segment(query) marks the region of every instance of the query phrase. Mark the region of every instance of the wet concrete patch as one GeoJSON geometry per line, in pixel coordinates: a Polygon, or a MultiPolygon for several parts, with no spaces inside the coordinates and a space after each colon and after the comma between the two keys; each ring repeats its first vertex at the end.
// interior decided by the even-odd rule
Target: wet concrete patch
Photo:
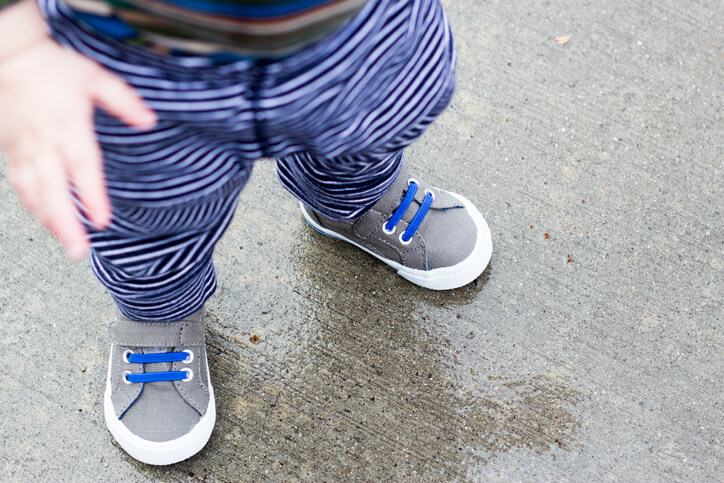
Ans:
{"type": "MultiPolygon", "coordinates": [[[[286,293],[269,292],[270,300],[256,317],[259,322],[270,316],[260,336],[250,323],[245,330],[223,324],[224,315],[211,307],[208,315],[210,359],[217,396],[220,421],[209,445],[203,453],[215,455],[211,460],[199,456],[174,469],[172,476],[190,472],[199,477],[218,475],[220,470],[211,464],[224,463],[223,474],[248,479],[414,479],[451,479],[465,477],[472,469],[515,447],[538,452],[570,449],[580,426],[578,406],[583,397],[565,379],[549,374],[522,374],[486,360],[484,343],[477,345],[479,360],[471,360],[455,348],[455,325],[466,323],[466,307],[484,296],[488,272],[469,286],[453,292],[433,292],[412,286],[373,258],[335,240],[301,229],[289,263],[281,273],[288,272],[286,293]]],[[[140,470],[154,478],[170,474],[138,465],[140,470]]]]}

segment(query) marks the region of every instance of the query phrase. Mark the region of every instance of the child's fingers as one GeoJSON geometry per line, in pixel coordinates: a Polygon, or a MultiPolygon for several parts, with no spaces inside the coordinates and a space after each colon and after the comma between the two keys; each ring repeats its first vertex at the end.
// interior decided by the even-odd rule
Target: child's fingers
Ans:
{"type": "Polygon", "coordinates": [[[42,193],[42,199],[36,214],[44,226],[50,231],[55,234],[64,245],[69,255],[76,260],[83,257],[87,251],[88,245],[85,231],[76,214],[66,180],[66,175],[63,170],[63,165],[57,154],[53,152],[46,152],[45,161],[36,173],[38,185],[37,189],[42,193]]]}
{"type": "Polygon", "coordinates": [[[141,128],[149,128],[155,126],[157,119],[156,114],[146,106],[142,98],[137,94],[135,90],[119,77],[99,67],[98,72],[91,86],[93,101],[99,104],[108,112],[130,126],[141,128]]]}
{"type": "Polygon", "coordinates": [[[33,214],[37,213],[41,199],[33,171],[24,165],[16,166],[9,163],[7,171],[7,177],[8,181],[13,188],[28,211],[33,214]]]}
{"type": "Polygon", "coordinates": [[[102,228],[107,226],[111,218],[111,209],[105,186],[105,182],[102,167],[102,155],[95,138],[92,125],[88,122],[77,121],[65,131],[67,141],[62,149],[68,176],[72,181],[78,191],[80,199],[86,209],[90,221],[102,228]]]}

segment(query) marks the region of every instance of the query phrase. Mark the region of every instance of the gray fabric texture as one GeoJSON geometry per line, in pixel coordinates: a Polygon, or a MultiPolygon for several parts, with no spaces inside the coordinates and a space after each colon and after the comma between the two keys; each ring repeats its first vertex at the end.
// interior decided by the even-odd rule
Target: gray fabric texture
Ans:
{"type": "Polygon", "coordinates": [[[462,261],[473,251],[477,238],[477,230],[475,224],[460,200],[449,193],[433,186],[410,173],[408,161],[404,160],[397,178],[392,186],[376,204],[360,218],[350,221],[329,219],[306,208],[306,212],[321,226],[335,232],[385,258],[414,269],[425,270],[452,266],[462,261]],[[422,203],[427,190],[435,196],[431,207],[415,234],[410,244],[404,246],[399,239],[399,235],[406,230],[422,203]],[[398,224],[393,234],[385,234],[382,227],[392,216],[403,200],[411,179],[415,180],[419,185],[413,201],[398,224]]]}
{"type": "Polygon", "coordinates": [[[116,321],[110,324],[109,330],[112,343],[111,350],[110,378],[112,390],[111,399],[115,413],[129,430],[143,439],[159,442],[172,440],[188,433],[207,411],[210,398],[204,331],[204,308],[183,320],[171,323],[139,322],[130,320],[118,312],[116,321]],[[191,351],[194,359],[189,363],[182,362],[138,364],[125,362],[123,356],[126,349],[138,353],[153,353],[191,351]],[[193,376],[190,381],[166,381],[126,384],[123,380],[123,372],[128,371],[134,373],[170,371],[179,371],[185,368],[191,369],[193,376]]]}

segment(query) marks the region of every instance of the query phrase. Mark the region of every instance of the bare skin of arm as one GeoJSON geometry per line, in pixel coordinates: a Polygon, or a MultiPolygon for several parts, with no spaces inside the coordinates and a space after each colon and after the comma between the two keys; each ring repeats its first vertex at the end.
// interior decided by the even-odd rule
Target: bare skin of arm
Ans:
{"type": "Polygon", "coordinates": [[[102,230],[111,220],[111,206],[106,192],[101,153],[93,130],[93,113],[96,106],[101,107],[130,126],[142,129],[152,127],[156,121],[155,113],[148,108],[138,94],[120,78],[80,54],[64,49],[47,34],[43,18],[34,0],[24,0],[0,11],[0,148],[7,159],[7,178],[29,212],[63,243],[68,254],[75,259],[83,258],[88,252],[87,234],[75,213],[69,189],[71,183],[75,186],[91,222],[102,230]]]}

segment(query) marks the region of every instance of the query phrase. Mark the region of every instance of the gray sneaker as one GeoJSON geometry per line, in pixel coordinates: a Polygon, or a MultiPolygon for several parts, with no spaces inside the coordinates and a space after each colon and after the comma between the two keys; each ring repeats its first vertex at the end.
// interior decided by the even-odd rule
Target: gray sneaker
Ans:
{"type": "Polygon", "coordinates": [[[463,196],[436,188],[409,174],[408,164],[405,161],[394,184],[376,204],[360,218],[350,221],[329,219],[301,204],[301,210],[307,222],[319,232],[355,245],[394,268],[401,277],[425,288],[440,290],[457,288],[471,282],[481,274],[489,262],[492,251],[492,243],[489,229],[481,214],[473,204],[463,196]]]}
{"type": "Polygon", "coordinates": [[[106,423],[112,435],[125,451],[139,461],[154,465],[167,465],[189,458],[203,448],[211,435],[216,419],[214,394],[209,375],[205,346],[204,313],[203,309],[181,321],[166,323],[132,321],[119,313],[116,320],[110,324],[111,350],[107,383],[104,400],[104,411],[106,423]]]}

